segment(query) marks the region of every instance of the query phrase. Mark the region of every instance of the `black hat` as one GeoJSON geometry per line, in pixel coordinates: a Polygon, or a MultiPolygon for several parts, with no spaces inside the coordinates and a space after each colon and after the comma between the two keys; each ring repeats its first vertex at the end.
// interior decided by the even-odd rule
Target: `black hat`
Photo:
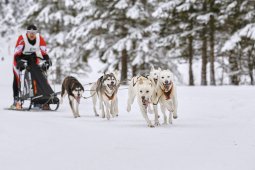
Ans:
{"type": "Polygon", "coordinates": [[[27,27],[27,30],[37,30],[37,27],[35,25],[31,24],[27,27]]]}

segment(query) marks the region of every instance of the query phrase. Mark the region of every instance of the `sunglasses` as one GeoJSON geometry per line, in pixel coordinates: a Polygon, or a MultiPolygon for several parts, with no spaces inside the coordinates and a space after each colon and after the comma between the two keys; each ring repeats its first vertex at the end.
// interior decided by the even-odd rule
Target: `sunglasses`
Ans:
{"type": "Polygon", "coordinates": [[[37,32],[37,30],[27,30],[27,33],[34,34],[38,33],[37,32]]]}

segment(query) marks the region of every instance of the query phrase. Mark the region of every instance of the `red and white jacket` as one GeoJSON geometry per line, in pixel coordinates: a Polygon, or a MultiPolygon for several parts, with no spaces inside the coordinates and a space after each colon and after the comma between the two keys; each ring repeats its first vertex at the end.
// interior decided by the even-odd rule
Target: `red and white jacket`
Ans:
{"type": "MultiPolygon", "coordinates": [[[[15,48],[14,55],[13,68],[16,75],[18,75],[18,69],[16,68],[17,64],[16,59],[21,56],[23,55],[21,54],[27,54],[35,52],[37,56],[38,57],[43,59],[46,55],[47,53],[46,47],[46,43],[42,36],[37,33],[36,36],[36,43],[33,45],[31,45],[28,41],[28,39],[27,34],[20,35],[18,38],[15,48]]],[[[39,64],[39,60],[37,57],[36,62],[38,64],[39,64]]]]}

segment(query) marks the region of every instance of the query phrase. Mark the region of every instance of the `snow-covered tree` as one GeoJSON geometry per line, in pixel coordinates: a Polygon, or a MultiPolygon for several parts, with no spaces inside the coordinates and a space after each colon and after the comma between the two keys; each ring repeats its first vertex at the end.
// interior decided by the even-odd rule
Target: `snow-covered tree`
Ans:
{"type": "Polygon", "coordinates": [[[76,51],[73,50],[73,46],[67,41],[66,37],[75,21],[74,18],[77,14],[73,7],[75,3],[73,0],[65,0],[61,1],[53,0],[55,1],[49,0],[36,0],[28,12],[26,16],[24,21],[24,25],[31,23],[35,23],[38,27],[40,31],[45,38],[48,45],[50,58],[53,60],[53,74],[56,74],[55,82],[59,83],[62,81],[64,76],[69,75],[74,73],[77,74],[81,74],[85,72],[88,68],[85,63],[82,55],[75,55],[76,51]]]}
{"type": "Polygon", "coordinates": [[[151,24],[150,16],[151,6],[150,2],[139,0],[138,1],[128,0],[102,1],[100,0],[90,0],[85,3],[82,1],[77,1],[75,6],[79,13],[76,19],[77,26],[72,29],[69,35],[69,37],[76,46],[75,48],[78,48],[89,57],[97,57],[107,64],[105,70],[112,69],[121,69],[121,79],[124,80],[127,78],[128,69],[130,65],[138,69],[148,63],[147,58],[150,57],[148,54],[150,42],[148,41],[149,33],[145,28],[151,24]]]}
{"type": "Polygon", "coordinates": [[[22,20],[23,15],[29,6],[29,2],[28,4],[25,0],[1,0],[0,3],[0,23],[1,27],[0,28],[0,32],[1,36],[8,36],[14,33],[21,23],[21,18],[22,20]]]}
{"type": "Polygon", "coordinates": [[[196,15],[197,15],[196,11],[200,4],[195,3],[195,1],[185,0],[179,0],[175,1],[161,1],[156,8],[155,12],[153,14],[154,17],[159,20],[158,25],[160,26],[157,39],[159,39],[156,46],[157,48],[161,48],[164,52],[167,59],[165,62],[170,64],[170,68],[172,72],[176,75],[180,75],[178,72],[177,66],[174,64],[173,59],[181,60],[181,58],[187,58],[189,65],[189,85],[194,85],[194,79],[193,70],[192,66],[195,53],[195,49],[197,48],[195,36],[198,29],[195,24],[196,15]]]}
{"type": "Polygon", "coordinates": [[[254,13],[255,6],[255,2],[247,0],[241,1],[235,0],[237,1],[229,1],[227,4],[226,9],[223,13],[222,18],[224,18],[224,31],[228,36],[222,48],[223,55],[228,57],[228,62],[229,66],[226,70],[230,77],[230,84],[238,85],[240,83],[244,83],[246,75],[249,75],[251,84],[254,84],[253,72],[254,70],[254,38],[255,28],[254,30],[255,18],[255,11],[254,13]]]}

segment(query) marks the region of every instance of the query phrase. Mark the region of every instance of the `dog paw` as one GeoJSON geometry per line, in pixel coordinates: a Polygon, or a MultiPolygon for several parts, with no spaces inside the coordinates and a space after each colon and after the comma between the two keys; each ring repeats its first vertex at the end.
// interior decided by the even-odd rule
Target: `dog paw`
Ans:
{"type": "Polygon", "coordinates": [[[177,115],[172,117],[175,119],[179,118],[178,117],[177,115]]]}
{"type": "Polygon", "coordinates": [[[107,114],[107,120],[110,120],[110,115],[108,116],[107,114]]]}
{"type": "Polygon", "coordinates": [[[160,126],[160,123],[159,122],[155,122],[155,126],[160,126]]]}
{"type": "Polygon", "coordinates": [[[95,114],[96,117],[99,117],[99,114],[95,114]]]}
{"type": "Polygon", "coordinates": [[[148,127],[152,128],[156,127],[152,124],[148,124],[148,127]]]}
{"type": "Polygon", "coordinates": [[[170,113],[174,113],[174,110],[172,109],[169,110],[170,113]]]}

